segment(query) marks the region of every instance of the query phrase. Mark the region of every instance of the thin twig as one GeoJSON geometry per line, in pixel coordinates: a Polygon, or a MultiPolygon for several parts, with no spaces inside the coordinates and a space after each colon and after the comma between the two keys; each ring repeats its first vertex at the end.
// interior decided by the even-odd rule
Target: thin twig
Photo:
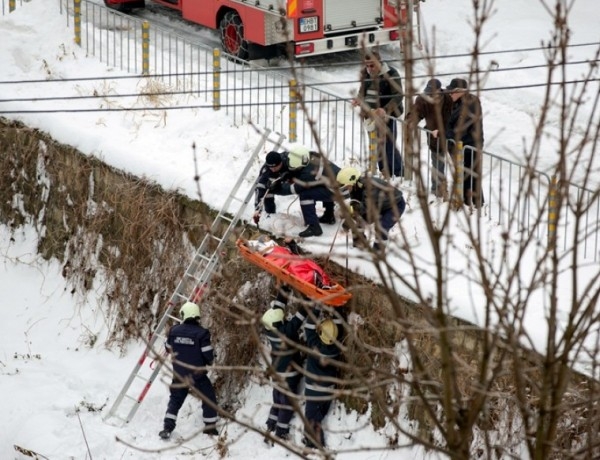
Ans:
{"type": "Polygon", "coordinates": [[[81,420],[79,411],[76,408],[76,411],[80,426],[82,433],[86,446],[89,456],[90,460],[92,460],[92,456],[91,452],[85,433],[83,425],[81,420]]]}

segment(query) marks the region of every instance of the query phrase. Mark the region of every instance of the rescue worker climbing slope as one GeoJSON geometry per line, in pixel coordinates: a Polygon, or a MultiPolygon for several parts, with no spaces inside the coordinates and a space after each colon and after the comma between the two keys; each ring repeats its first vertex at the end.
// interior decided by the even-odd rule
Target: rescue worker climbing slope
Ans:
{"type": "Polygon", "coordinates": [[[305,370],[305,416],[307,423],[304,428],[304,437],[303,442],[307,447],[316,448],[322,448],[326,447],[322,423],[330,408],[332,402],[335,398],[335,381],[339,370],[335,362],[340,356],[340,344],[342,328],[342,321],[340,317],[330,318],[323,318],[323,314],[319,308],[315,308],[307,317],[305,327],[306,345],[312,350],[307,356],[305,370]]]}
{"type": "Polygon", "coordinates": [[[290,402],[290,398],[297,393],[298,387],[302,376],[299,370],[302,366],[302,359],[300,351],[297,345],[299,341],[299,330],[306,317],[299,311],[287,321],[284,309],[287,305],[288,291],[280,291],[276,300],[271,303],[271,308],[263,314],[261,321],[266,330],[271,349],[271,365],[276,375],[272,378],[273,394],[273,403],[270,410],[267,422],[267,429],[281,439],[287,440],[289,436],[289,424],[294,412],[294,408],[290,402]]]}
{"type": "Polygon", "coordinates": [[[216,426],[218,418],[216,407],[217,403],[214,388],[207,375],[207,371],[205,367],[212,364],[214,359],[214,354],[209,331],[199,324],[200,312],[199,306],[191,302],[187,302],[180,308],[180,317],[183,322],[171,328],[165,345],[167,352],[172,355],[173,363],[173,378],[170,388],[170,397],[164,420],[163,430],[158,435],[163,439],[168,439],[176,426],[177,415],[192,387],[201,395],[204,426],[203,433],[210,435],[219,435],[216,426]]]}

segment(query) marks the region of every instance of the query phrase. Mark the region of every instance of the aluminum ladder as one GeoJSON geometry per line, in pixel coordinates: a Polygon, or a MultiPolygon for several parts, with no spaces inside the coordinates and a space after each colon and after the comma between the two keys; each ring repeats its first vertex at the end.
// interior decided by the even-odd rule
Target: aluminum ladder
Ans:
{"type": "Polygon", "coordinates": [[[275,139],[271,139],[272,132],[264,129],[260,141],[257,145],[228,197],[212,223],[211,227],[204,237],[191,262],[170,298],[167,308],[147,343],[141,356],[135,365],[126,382],[104,419],[107,423],[123,426],[131,421],[160,371],[164,360],[160,358],[166,336],[166,328],[169,320],[180,322],[180,319],[172,314],[174,308],[189,300],[200,302],[213,275],[220,264],[220,254],[234,232],[247,206],[254,196],[254,185],[244,194],[240,189],[254,163],[267,143],[274,144],[276,149],[280,147],[285,137],[280,134],[272,134],[275,139]],[[159,339],[162,339],[158,351],[154,347],[159,339]],[[240,205],[235,212],[235,204],[240,205]],[[148,366],[143,365],[149,360],[148,366]]]}

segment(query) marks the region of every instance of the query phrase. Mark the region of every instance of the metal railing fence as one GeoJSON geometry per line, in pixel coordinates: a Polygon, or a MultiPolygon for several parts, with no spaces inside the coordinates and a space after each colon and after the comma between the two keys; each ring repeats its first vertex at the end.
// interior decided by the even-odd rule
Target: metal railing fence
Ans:
{"type": "MultiPolygon", "coordinates": [[[[537,241],[546,241],[549,245],[554,244],[564,251],[577,247],[583,258],[598,261],[600,257],[600,193],[571,183],[559,184],[558,179],[533,168],[499,156],[491,152],[483,151],[481,157],[481,191],[486,204],[482,207],[474,208],[474,212],[525,239],[532,235],[537,241]],[[567,195],[564,200],[558,200],[558,195],[562,188],[567,195]]],[[[463,159],[469,156],[476,156],[475,149],[466,145],[462,150],[462,155],[452,156],[447,153],[436,151],[447,164],[445,171],[445,182],[451,186],[448,190],[448,199],[452,199],[453,187],[453,172],[459,167],[464,170],[464,176],[477,175],[477,171],[472,170],[465,166],[464,160],[460,165],[456,164],[457,156],[463,159]]],[[[419,160],[424,186],[429,190],[431,186],[433,167],[431,160],[419,160]]],[[[432,133],[424,128],[419,128],[422,137],[428,138],[432,133]]],[[[450,147],[445,151],[452,151],[454,142],[449,140],[450,147]]],[[[428,142],[424,142],[424,150],[428,152],[428,142]]]]}
{"type": "MultiPolygon", "coordinates": [[[[210,102],[218,90],[221,108],[232,117],[235,123],[244,123],[250,120],[257,124],[282,133],[287,133],[289,138],[316,147],[312,129],[333,161],[344,162],[352,158],[363,163],[367,158],[368,140],[363,130],[358,128],[362,124],[349,102],[323,89],[302,84],[294,90],[302,96],[295,101],[290,100],[290,81],[294,80],[294,75],[284,75],[276,70],[253,66],[228,55],[222,55],[219,60],[219,87],[215,88],[214,82],[213,49],[201,43],[193,43],[171,31],[155,26],[149,27],[149,38],[148,69],[144,69],[142,63],[142,20],[116,12],[89,0],[81,0],[81,46],[90,55],[111,66],[134,74],[146,75],[159,80],[169,87],[187,91],[210,102]],[[290,105],[294,102],[298,104],[299,109],[290,119],[290,105]],[[289,136],[291,123],[296,127],[295,136],[289,136]]],[[[67,12],[67,25],[74,19],[74,0],[61,0],[62,10],[67,12]]]]}

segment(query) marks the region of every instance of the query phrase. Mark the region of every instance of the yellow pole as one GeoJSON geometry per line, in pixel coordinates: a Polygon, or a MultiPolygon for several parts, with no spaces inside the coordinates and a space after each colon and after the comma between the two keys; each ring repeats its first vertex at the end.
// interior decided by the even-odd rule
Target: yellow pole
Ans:
{"type": "MultiPolygon", "coordinates": [[[[378,127],[374,125],[371,130],[368,130],[369,142],[369,172],[374,175],[377,171],[378,153],[379,144],[378,127]]],[[[370,122],[376,122],[373,120],[367,120],[370,122]]]]}
{"type": "Polygon", "coordinates": [[[289,125],[289,142],[297,142],[297,120],[298,102],[297,84],[296,80],[293,79],[289,81],[289,96],[290,102],[289,125]]]}
{"type": "Polygon", "coordinates": [[[459,141],[456,146],[455,161],[455,172],[453,192],[453,203],[455,208],[458,209],[463,203],[464,174],[464,147],[462,141],[459,141]]]}
{"type": "Polygon", "coordinates": [[[74,40],[77,45],[81,46],[81,0],[74,0],[74,32],[75,36],[74,40]]]}
{"type": "Polygon", "coordinates": [[[150,25],[148,21],[143,21],[142,26],[142,75],[149,75],[149,50],[150,38],[149,33],[150,25]]]}
{"type": "Polygon", "coordinates": [[[220,49],[214,47],[213,52],[213,108],[215,111],[220,110],[221,106],[221,93],[220,89],[221,69],[221,60],[220,58],[221,54],[220,49]]]}
{"type": "Polygon", "coordinates": [[[15,10],[16,6],[16,0],[9,0],[9,12],[13,12],[15,10]]]}

